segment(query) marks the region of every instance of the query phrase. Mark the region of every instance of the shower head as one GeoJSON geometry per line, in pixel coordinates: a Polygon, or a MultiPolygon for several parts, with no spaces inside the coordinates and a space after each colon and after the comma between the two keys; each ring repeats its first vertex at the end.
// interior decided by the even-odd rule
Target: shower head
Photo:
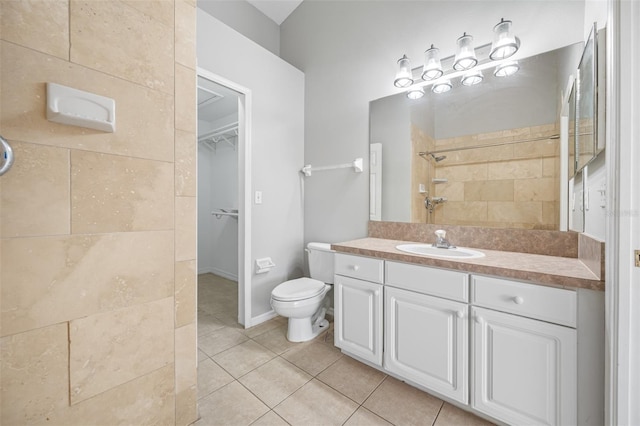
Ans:
{"type": "Polygon", "coordinates": [[[434,162],[439,162],[445,159],[446,159],[446,155],[436,157],[433,153],[430,153],[431,157],[436,161],[434,162]]]}

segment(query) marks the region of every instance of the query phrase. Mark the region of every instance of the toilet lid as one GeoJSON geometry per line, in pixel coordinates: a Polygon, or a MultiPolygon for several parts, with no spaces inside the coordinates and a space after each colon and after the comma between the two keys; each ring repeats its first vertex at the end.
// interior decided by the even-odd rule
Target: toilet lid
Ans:
{"type": "Polygon", "coordinates": [[[309,278],[300,278],[285,282],[277,286],[272,292],[272,298],[283,301],[298,300],[308,299],[322,293],[325,287],[325,283],[321,282],[321,281],[309,278]]]}

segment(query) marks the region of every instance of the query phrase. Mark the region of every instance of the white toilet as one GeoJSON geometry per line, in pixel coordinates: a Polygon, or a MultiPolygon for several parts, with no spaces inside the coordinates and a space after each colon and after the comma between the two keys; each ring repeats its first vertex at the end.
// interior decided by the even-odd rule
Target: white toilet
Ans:
{"type": "Polygon", "coordinates": [[[294,342],[302,342],[311,340],[328,327],[329,323],[325,318],[328,302],[325,297],[333,284],[334,264],[334,251],[330,249],[330,244],[312,242],[307,245],[306,251],[308,255],[309,269],[311,278],[300,278],[284,282],[275,287],[271,294],[271,305],[275,312],[281,316],[288,318],[288,325],[287,340],[294,342]]]}

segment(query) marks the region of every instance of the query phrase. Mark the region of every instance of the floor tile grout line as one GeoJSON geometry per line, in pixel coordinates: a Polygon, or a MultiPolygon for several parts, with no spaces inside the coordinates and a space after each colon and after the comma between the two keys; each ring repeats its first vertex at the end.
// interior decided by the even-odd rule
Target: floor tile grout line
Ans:
{"type": "Polygon", "coordinates": [[[437,422],[439,416],[444,406],[445,402],[443,401],[441,401],[441,404],[437,414],[434,419],[432,425],[433,426],[435,426],[437,422]]]}

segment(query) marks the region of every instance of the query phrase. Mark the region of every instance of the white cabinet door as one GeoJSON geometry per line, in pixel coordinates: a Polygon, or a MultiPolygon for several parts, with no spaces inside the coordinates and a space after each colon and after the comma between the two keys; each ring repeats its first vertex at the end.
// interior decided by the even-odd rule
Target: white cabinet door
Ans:
{"type": "Polygon", "coordinates": [[[473,333],[472,338],[472,408],[509,424],[562,425],[575,425],[577,421],[576,382],[576,330],[561,326],[504,313],[473,307],[472,312],[473,333]]]}
{"type": "Polygon", "coordinates": [[[385,369],[415,383],[440,393],[462,403],[468,403],[468,317],[466,304],[390,287],[385,287],[385,369]]]}
{"type": "Polygon", "coordinates": [[[335,345],[344,351],[378,366],[382,366],[382,299],[383,285],[336,275],[334,282],[334,309],[335,345]]]}

